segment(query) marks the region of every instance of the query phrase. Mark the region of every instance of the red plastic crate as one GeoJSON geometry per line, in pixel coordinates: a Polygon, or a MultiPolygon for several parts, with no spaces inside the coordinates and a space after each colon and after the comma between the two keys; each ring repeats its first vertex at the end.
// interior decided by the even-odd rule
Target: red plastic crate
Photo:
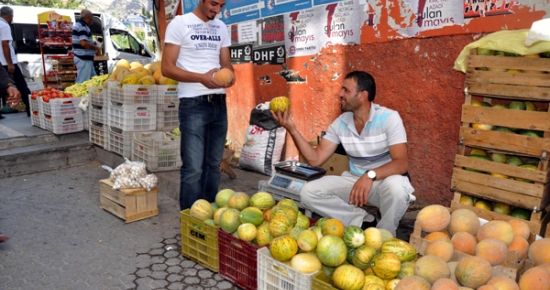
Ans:
{"type": "Polygon", "coordinates": [[[232,282],[241,288],[247,290],[253,290],[257,289],[257,250],[259,246],[239,239],[228,233],[218,228],[219,261],[219,272],[221,276],[232,282]]]}

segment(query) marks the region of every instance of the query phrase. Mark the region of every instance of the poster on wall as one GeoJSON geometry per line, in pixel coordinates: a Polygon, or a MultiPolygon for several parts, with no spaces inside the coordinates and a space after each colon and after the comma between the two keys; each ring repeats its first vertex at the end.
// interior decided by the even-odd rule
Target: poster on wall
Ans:
{"type": "Polygon", "coordinates": [[[221,19],[224,23],[229,24],[246,21],[255,20],[260,18],[260,13],[259,4],[258,0],[232,0],[230,1],[226,1],[223,9],[221,12],[221,19]]]}
{"type": "Polygon", "coordinates": [[[261,16],[264,17],[274,16],[275,15],[288,13],[305,9],[311,8],[312,6],[311,0],[260,0],[263,1],[263,6],[261,10],[261,16]]]}
{"type": "Polygon", "coordinates": [[[259,64],[285,64],[285,48],[284,44],[276,44],[274,45],[270,45],[258,47],[254,47],[253,52],[253,62],[259,64]]]}
{"type": "Polygon", "coordinates": [[[249,21],[237,24],[236,24],[238,32],[238,43],[255,43],[257,40],[257,26],[256,21],[249,21]]]}
{"type": "Polygon", "coordinates": [[[242,63],[251,62],[252,60],[252,45],[250,44],[247,44],[243,45],[234,45],[230,47],[230,58],[232,63],[242,63]]]}
{"type": "Polygon", "coordinates": [[[420,31],[424,31],[436,29],[452,25],[460,25],[464,23],[464,14],[461,10],[463,6],[464,0],[419,0],[418,5],[418,11],[416,24],[418,25],[420,31]]]}
{"type": "Polygon", "coordinates": [[[319,23],[318,9],[312,8],[312,9],[296,11],[289,14],[284,15],[285,39],[285,44],[287,55],[287,57],[291,57],[315,54],[319,52],[319,40],[321,23],[319,23]]]}
{"type": "Polygon", "coordinates": [[[183,14],[191,12],[198,6],[199,0],[182,0],[183,10],[183,14]]]}
{"type": "Polygon", "coordinates": [[[320,45],[322,47],[334,44],[360,44],[361,16],[361,8],[357,0],[347,0],[322,6],[316,7],[318,18],[319,16],[318,22],[321,26],[323,30],[319,33],[320,45]]]}
{"type": "Polygon", "coordinates": [[[332,3],[340,2],[342,0],[313,0],[313,5],[322,5],[332,3]]]}
{"type": "Polygon", "coordinates": [[[257,21],[257,25],[260,36],[258,42],[259,45],[274,43],[280,43],[284,42],[284,18],[283,14],[278,16],[275,16],[261,19],[257,21]]]}
{"type": "Polygon", "coordinates": [[[484,16],[492,16],[497,15],[508,14],[512,13],[511,7],[515,5],[519,5],[518,1],[504,0],[497,1],[493,0],[464,0],[463,6],[464,10],[464,17],[467,18],[477,17],[484,16]]]}

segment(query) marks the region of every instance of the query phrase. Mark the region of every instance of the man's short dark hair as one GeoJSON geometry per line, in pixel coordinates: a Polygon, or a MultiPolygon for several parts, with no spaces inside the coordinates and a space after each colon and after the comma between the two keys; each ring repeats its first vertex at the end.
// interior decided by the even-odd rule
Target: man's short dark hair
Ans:
{"type": "Polygon", "coordinates": [[[1,17],[8,16],[13,16],[13,9],[7,6],[4,6],[0,8],[0,15],[1,17]]]}
{"type": "Polygon", "coordinates": [[[372,102],[375,98],[376,92],[376,86],[374,78],[369,73],[362,71],[352,71],[345,76],[345,79],[353,79],[356,81],[357,85],[357,92],[366,91],[368,92],[368,100],[372,102]]]}

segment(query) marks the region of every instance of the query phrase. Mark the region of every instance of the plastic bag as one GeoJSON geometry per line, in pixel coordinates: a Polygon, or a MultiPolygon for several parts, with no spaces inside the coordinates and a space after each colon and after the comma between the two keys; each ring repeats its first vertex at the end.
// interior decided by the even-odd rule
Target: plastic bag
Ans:
{"type": "Polygon", "coordinates": [[[131,161],[125,158],[125,162],[113,169],[105,165],[101,166],[106,170],[110,171],[110,175],[109,179],[113,182],[113,189],[118,190],[118,189],[139,188],[143,187],[148,191],[157,186],[158,178],[153,174],[148,175],[146,170],[146,166],[144,162],[131,161]]]}
{"type": "Polygon", "coordinates": [[[525,40],[525,44],[526,46],[530,46],[539,41],[550,41],[550,18],[545,18],[547,19],[543,19],[533,22],[533,23],[531,27],[525,40]]]}

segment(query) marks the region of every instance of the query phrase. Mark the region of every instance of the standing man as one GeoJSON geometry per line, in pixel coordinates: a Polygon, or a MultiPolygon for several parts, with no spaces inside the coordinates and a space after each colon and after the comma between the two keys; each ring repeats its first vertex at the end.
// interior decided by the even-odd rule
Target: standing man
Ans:
{"type": "MultiPolygon", "coordinates": [[[[29,96],[30,92],[24,77],[17,63],[17,59],[13,43],[12,32],[10,26],[13,20],[13,9],[7,6],[0,7],[0,37],[2,48],[0,51],[0,62],[11,78],[14,81],[17,88],[21,95],[22,100],[25,104],[27,116],[30,116],[29,96]]],[[[4,94],[4,90],[0,93],[4,94]]]]}
{"type": "Polygon", "coordinates": [[[80,19],[73,25],[72,34],[72,45],[74,57],[74,62],[77,69],[77,74],[76,83],[81,83],[92,78],[92,77],[96,75],[93,60],[99,48],[96,42],[92,40],[92,35],[90,26],[93,22],[93,16],[92,12],[86,9],[81,10],[80,19]]]}
{"type": "Polygon", "coordinates": [[[344,113],[334,120],[318,146],[313,148],[297,129],[288,112],[275,114],[276,120],[287,129],[301,153],[311,165],[318,166],[324,163],[335,151],[338,144],[342,144],[349,158],[350,171],[338,176],[326,176],[307,183],[301,191],[301,201],[305,206],[322,215],[338,218],[348,225],[362,226],[368,214],[362,207],[367,204],[378,207],[381,213],[381,218],[377,226],[388,230],[395,235],[399,222],[409,205],[409,201],[414,200],[413,189],[408,177],[404,176],[408,169],[407,141],[405,129],[402,120],[397,112],[374,103],[376,88],[374,78],[368,73],[361,71],[355,71],[346,75],[339,94],[341,108],[344,113]]]}
{"type": "Polygon", "coordinates": [[[201,0],[193,12],[174,18],[167,27],[162,62],[162,75],[178,81],[179,114],[181,137],[181,156],[182,162],[180,184],[180,209],[190,208],[194,201],[202,198],[213,202],[218,189],[221,174],[220,170],[228,124],[227,117],[225,87],[231,86],[233,82],[227,85],[217,83],[214,79],[215,72],[221,68],[227,68],[233,70],[230,60],[230,39],[226,25],[221,21],[215,18],[224,6],[225,0],[201,0]]]}

